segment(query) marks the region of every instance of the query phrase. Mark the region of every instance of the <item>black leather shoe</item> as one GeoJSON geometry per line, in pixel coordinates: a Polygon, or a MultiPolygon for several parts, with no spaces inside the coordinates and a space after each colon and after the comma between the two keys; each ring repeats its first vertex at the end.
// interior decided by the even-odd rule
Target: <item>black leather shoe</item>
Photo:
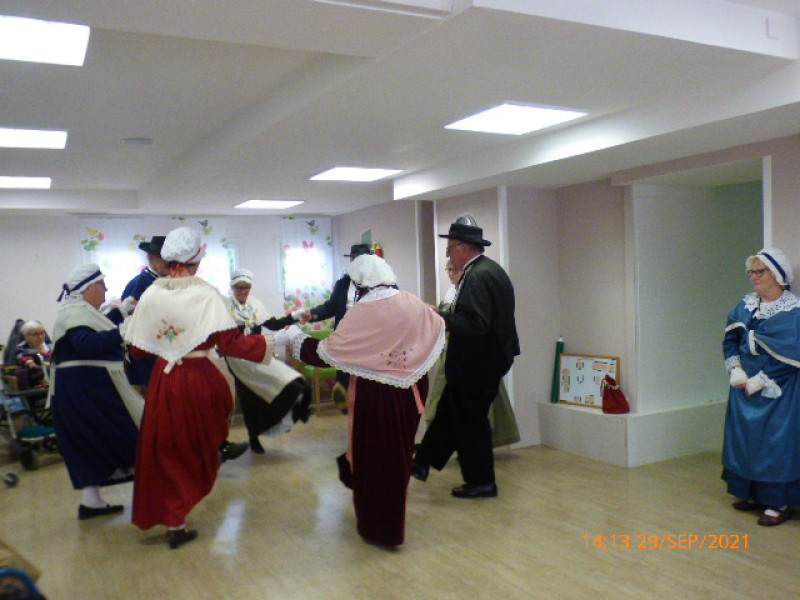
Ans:
{"type": "Polygon", "coordinates": [[[234,460],[242,455],[249,447],[249,442],[232,443],[233,442],[226,441],[220,450],[220,461],[225,462],[229,460],[234,460]]]}
{"type": "Polygon", "coordinates": [[[100,516],[119,513],[123,511],[124,507],[121,505],[107,505],[106,507],[94,508],[80,504],[79,507],[78,516],[79,520],[84,520],[100,516]]]}
{"type": "Polygon", "coordinates": [[[429,474],[430,466],[419,463],[416,460],[412,462],[412,470],[411,474],[413,478],[423,482],[427,480],[429,474]]]}
{"type": "Polygon", "coordinates": [[[496,497],[498,494],[498,489],[495,483],[483,485],[474,485],[466,484],[452,489],[452,495],[457,498],[473,498],[496,497]]]}
{"type": "Polygon", "coordinates": [[[198,534],[197,530],[189,530],[185,529],[173,530],[169,530],[167,533],[167,539],[171,550],[174,549],[197,538],[198,534]]]}

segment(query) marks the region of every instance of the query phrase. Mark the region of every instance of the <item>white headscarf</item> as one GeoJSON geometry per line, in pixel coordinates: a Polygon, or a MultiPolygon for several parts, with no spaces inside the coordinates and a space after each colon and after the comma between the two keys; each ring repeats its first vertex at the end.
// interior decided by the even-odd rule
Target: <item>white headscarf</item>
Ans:
{"type": "Polygon", "coordinates": [[[392,269],[384,259],[375,255],[362,255],[355,258],[349,265],[349,274],[353,282],[358,286],[364,288],[373,288],[382,285],[391,286],[396,285],[397,279],[395,274],[392,269]]]}
{"type": "Polygon", "coordinates": [[[233,287],[238,283],[245,282],[252,285],[253,274],[251,270],[245,269],[240,269],[233,272],[231,276],[230,286],[233,287]]]}
{"type": "Polygon", "coordinates": [[[748,269],[750,267],[751,261],[756,259],[763,263],[773,274],[780,285],[788,289],[793,281],[793,271],[792,267],[783,251],[777,248],[771,247],[767,247],[759,251],[756,255],[749,257],[746,263],[748,269]]]}
{"type": "Polygon", "coordinates": [[[60,301],[65,298],[70,299],[82,298],[85,290],[92,284],[104,279],[104,275],[97,264],[93,263],[89,263],[75,268],[69,275],[66,282],[62,285],[62,291],[58,299],[60,301]]]}
{"type": "Polygon", "coordinates": [[[170,231],[165,240],[161,250],[161,255],[164,260],[177,262],[185,264],[198,264],[205,255],[206,245],[202,243],[201,237],[199,233],[189,227],[182,227],[170,231]]]}

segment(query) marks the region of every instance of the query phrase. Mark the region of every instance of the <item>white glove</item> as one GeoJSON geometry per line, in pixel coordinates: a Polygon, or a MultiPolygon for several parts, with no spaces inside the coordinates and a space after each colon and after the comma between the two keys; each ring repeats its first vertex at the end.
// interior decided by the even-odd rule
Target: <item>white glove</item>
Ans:
{"type": "Polygon", "coordinates": [[[292,318],[296,321],[300,321],[305,313],[306,313],[306,309],[301,309],[296,310],[291,313],[290,314],[292,318]]]}
{"type": "Polygon", "coordinates": [[[730,377],[730,383],[731,387],[738,388],[745,386],[748,382],[748,378],[746,372],[740,367],[733,367],[729,373],[730,377]]]}
{"type": "Polygon", "coordinates": [[[745,390],[748,397],[763,390],[762,396],[766,398],[777,398],[782,395],[782,391],[775,381],[766,376],[762,370],[754,376],[748,379],[746,385],[745,390]]]}
{"type": "Polygon", "coordinates": [[[131,313],[132,313],[138,301],[131,296],[129,296],[124,300],[123,300],[119,306],[119,309],[123,316],[123,317],[127,317],[131,313]]]}

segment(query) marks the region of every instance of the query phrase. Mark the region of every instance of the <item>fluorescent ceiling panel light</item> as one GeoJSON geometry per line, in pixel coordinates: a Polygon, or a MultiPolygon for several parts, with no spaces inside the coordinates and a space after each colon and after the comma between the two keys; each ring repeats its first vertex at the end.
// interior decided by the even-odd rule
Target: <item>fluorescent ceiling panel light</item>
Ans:
{"type": "Polygon", "coordinates": [[[371,168],[351,167],[336,167],[314,176],[309,179],[313,180],[338,181],[372,182],[401,172],[401,170],[371,168]]]}
{"type": "Polygon", "coordinates": [[[11,148],[63,149],[65,148],[67,139],[67,131],[32,130],[20,129],[0,128],[0,147],[11,148]]]}
{"type": "Polygon", "coordinates": [[[448,125],[444,128],[503,134],[521,135],[581,117],[588,113],[583,112],[507,103],[504,103],[448,125]]]}
{"type": "Polygon", "coordinates": [[[266,200],[252,199],[233,206],[237,209],[286,209],[303,203],[303,201],[275,200],[266,200]]]}
{"type": "Polygon", "coordinates": [[[47,177],[33,177],[11,176],[0,176],[0,188],[15,189],[49,189],[51,186],[51,178],[47,177]]]}
{"type": "Polygon", "coordinates": [[[8,16],[0,16],[0,59],[77,66],[83,65],[88,44],[90,30],[88,26],[8,16]]]}

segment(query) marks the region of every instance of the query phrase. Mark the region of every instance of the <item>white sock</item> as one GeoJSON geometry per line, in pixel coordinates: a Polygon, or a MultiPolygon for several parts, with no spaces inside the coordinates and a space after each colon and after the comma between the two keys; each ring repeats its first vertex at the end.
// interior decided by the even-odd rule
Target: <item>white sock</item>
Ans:
{"type": "Polygon", "coordinates": [[[88,486],[83,489],[83,497],[81,503],[85,506],[91,508],[103,508],[109,505],[100,496],[100,495],[98,486],[88,486]]]}
{"type": "Polygon", "coordinates": [[[183,525],[176,527],[168,527],[168,530],[171,531],[175,531],[182,530],[186,528],[186,524],[184,523],[183,525]]]}

